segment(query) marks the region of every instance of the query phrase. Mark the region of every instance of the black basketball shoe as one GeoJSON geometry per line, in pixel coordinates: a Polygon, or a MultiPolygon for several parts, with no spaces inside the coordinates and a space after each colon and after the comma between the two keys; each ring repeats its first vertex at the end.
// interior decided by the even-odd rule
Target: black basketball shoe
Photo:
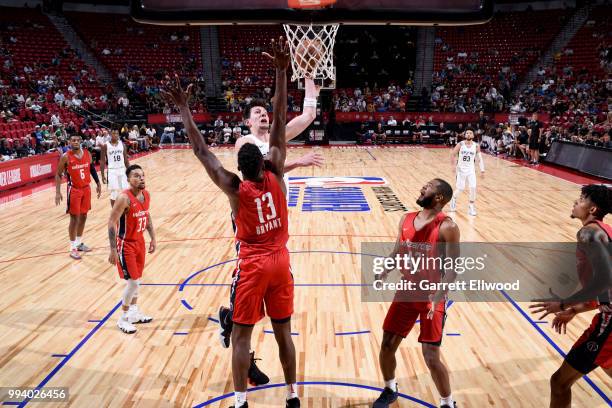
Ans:
{"type": "Polygon", "coordinates": [[[296,397],[286,400],[286,408],[300,408],[300,401],[298,397],[296,397]]]}
{"type": "Polygon", "coordinates": [[[383,391],[373,405],[372,408],[386,408],[398,399],[398,392],[394,391],[386,386],[383,391]]]}
{"type": "Polygon", "coordinates": [[[257,366],[255,362],[262,359],[256,359],[254,356],[254,352],[250,352],[250,366],[248,370],[248,377],[249,383],[253,386],[257,386],[266,384],[270,381],[269,377],[260,370],[257,366]]]}
{"type": "Polygon", "coordinates": [[[222,347],[226,348],[230,348],[230,341],[233,324],[230,314],[230,309],[223,306],[221,306],[218,311],[219,337],[222,347]]]}

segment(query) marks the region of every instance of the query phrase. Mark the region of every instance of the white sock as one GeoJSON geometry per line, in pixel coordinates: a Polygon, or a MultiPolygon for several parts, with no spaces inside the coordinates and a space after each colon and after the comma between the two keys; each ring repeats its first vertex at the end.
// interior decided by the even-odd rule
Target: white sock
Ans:
{"type": "Polygon", "coordinates": [[[128,311],[126,311],[124,310],[122,314],[121,319],[126,320],[127,320],[127,317],[128,311]]]}
{"type": "Polygon", "coordinates": [[[397,386],[397,382],[395,378],[388,381],[385,381],[385,387],[389,388],[395,392],[399,391],[398,390],[397,386]]]}
{"type": "Polygon", "coordinates": [[[76,237],[75,246],[78,247],[81,243],[81,241],[82,237],[78,236],[76,237]]]}
{"type": "Polygon", "coordinates": [[[286,399],[288,400],[293,398],[297,398],[298,397],[297,390],[297,384],[295,383],[291,384],[287,384],[287,395],[286,399]]]}
{"type": "Polygon", "coordinates": [[[454,402],[452,396],[452,394],[451,394],[447,397],[441,397],[440,400],[440,404],[441,406],[446,405],[450,406],[451,408],[454,407],[454,402]]]}
{"type": "Polygon", "coordinates": [[[71,250],[72,250],[76,249],[76,245],[75,242],[77,241],[70,241],[70,246],[71,250]]]}
{"type": "Polygon", "coordinates": [[[238,408],[245,404],[247,400],[247,393],[245,392],[239,392],[235,391],[234,393],[235,401],[235,408],[238,408]]]}

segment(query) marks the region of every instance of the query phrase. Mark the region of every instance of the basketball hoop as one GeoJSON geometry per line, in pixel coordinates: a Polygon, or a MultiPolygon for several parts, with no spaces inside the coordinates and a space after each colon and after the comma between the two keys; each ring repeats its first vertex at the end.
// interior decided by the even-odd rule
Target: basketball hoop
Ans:
{"type": "Polygon", "coordinates": [[[301,89],[303,82],[299,80],[306,78],[311,78],[324,89],[335,89],[336,76],[335,67],[333,61],[333,49],[339,24],[327,24],[323,25],[309,24],[283,24],[286,33],[292,57],[291,62],[293,72],[291,80],[300,82],[298,84],[301,89]]]}

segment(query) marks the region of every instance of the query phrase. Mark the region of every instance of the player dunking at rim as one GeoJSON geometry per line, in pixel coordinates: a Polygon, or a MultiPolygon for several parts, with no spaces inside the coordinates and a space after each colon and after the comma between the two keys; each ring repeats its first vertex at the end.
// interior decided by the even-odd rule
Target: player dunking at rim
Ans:
{"type": "Polygon", "coordinates": [[[290,331],[293,306],[294,283],[291,272],[289,255],[286,245],[288,238],[286,187],[283,179],[286,154],[285,132],[287,103],[287,80],[286,73],[289,62],[288,46],[282,36],[278,42],[272,42],[272,55],[266,54],[273,62],[276,69],[276,94],[273,100],[274,113],[270,136],[270,150],[265,161],[260,149],[250,142],[241,147],[238,153],[238,169],[242,174],[243,180],[223,167],[219,160],[208,148],[193,119],[188,104],[192,84],[184,92],[177,76],[175,84],[168,83],[164,92],[179,108],[195,154],[205,168],[211,179],[228,197],[236,226],[236,244],[238,248],[238,259],[232,282],[230,306],[233,311],[232,352],[232,370],[235,392],[235,408],[248,406],[246,398],[250,343],[253,326],[265,316],[265,312],[270,316],[287,387],[286,407],[300,407],[300,401],[297,395],[295,350],[290,331]]]}
{"type": "Polygon", "coordinates": [[[124,279],[126,283],[122,299],[122,308],[123,312],[117,323],[118,327],[125,333],[131,334],[137,332],[134,324],[151,322],[153,318],[143,314],[137,306],[137,302],[140,280],[143,274],[146,253],[144,235],[144,230],[148,231],[150,238],[149,253],[153,253],[156,248],[156,237],[155,232],[149,211],[150,201],[150,195],[145,189],[145,176],[141,167],[137,165],[131,165],[125,170],[130,188],[119,194],[112,209],[108,224],[108,228],[110,248],[109,263],[117,266],[120,278],[124,279]]]}
{"type": "Polygon", "coordinates": [[[71,135],[70,140],[70,149],[60,159],[55,177],[56,187],[55,205],[59,205],[63,198],[61,192],[62,177],[65,172],[68,178],[67,189],[67,207],[66,212],[70,214],[69,232],[70,246],[70,257],[78,260],[82,258],[79,252],[89,252],[90,248],[82,242],[82,238],[88,213],[91,208],[91,190],[90,185],[92,176],[96,184],[97,197],[100,198],[101,192],[101,185],[89,151],[82,149],[81,144],[82,140],[80,135],[71,135]]]}

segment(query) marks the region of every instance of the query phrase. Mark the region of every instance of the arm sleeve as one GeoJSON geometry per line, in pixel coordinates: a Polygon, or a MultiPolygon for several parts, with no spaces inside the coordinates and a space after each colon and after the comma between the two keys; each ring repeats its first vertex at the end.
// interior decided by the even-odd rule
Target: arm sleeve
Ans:
{"type": "Polygon", "coordinates": [[[97,172],[94,164],[92,163],[90,163],[90,171],[91,175],[96,183],[98,184],[100,183],[99,180],[97,172]]]}

